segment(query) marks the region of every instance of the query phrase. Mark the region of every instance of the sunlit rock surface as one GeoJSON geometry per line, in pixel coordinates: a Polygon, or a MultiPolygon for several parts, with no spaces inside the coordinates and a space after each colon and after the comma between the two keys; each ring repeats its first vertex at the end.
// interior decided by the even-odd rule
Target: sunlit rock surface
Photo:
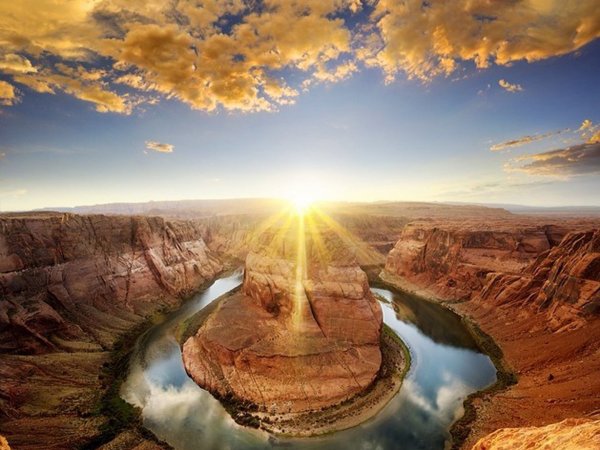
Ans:
{"type": "Polygon", "coordinates": [[[473,321],[501,347],[504,358],[516,382],[500,395],[486,394],[473,402],[475,420],[468,425],[467,436],[462,448],[471,448],[478,439],[498,429],[561,421],[566,418],[588,416],[598,409],[598,393],[600,389],[598,346],[600,335],[600,268],[599,221],[595,219],[537,218],[522,218],[480,221],[420,221],[409,224],[388,257],[383,277],[400,287],[446,303],[457,312],[473,321]]]}
{"type": "Polygon", "coordinates": [[[407,226],[400,239],[388,256],[385,271],[410,290],[444,300],[471,300],[488,305],[504,305],[531,312],[544,313],[547,319],[545,326],[558,330],[584,326],[587,319],[600,314],[600,231],[595,230],[567,232],[566,225],[524,226],[520,223],[501,222],[497,223],[462,223],[436,224],[414,223],[407,226]]]}
{"type": "Polygon", "coordinates": [[[498,430],[481,439],[473,446],[472,450],[538,450],[553,449],[576,450],[597,450],[600,446],[600,420],[578,419],[567,419],[561,422],[540,427],[507,428],[498,430]]]}
{"type": "MultiPolygon", "coordinates": [[[[111,349],[120,338],[162,308],[173,308],[180,304],[183,296],[190,294],[215,277],[222,267],[204,243],[205,227],[194,221],[166,220],[162,218],[44,213],[0,214],[0,433],[6,436],[12,447],[19,449],[58,449],[83,447],[100,435],[113,419],[100,413],[98,405],[107,383],[105,371],[111,362],[111,349]]],[[[137,444],[145,439],[137,436],[137,444]]]]}
{"type": "Polygon", "coordinates": [[[24,353],[39,353],[67,346],[69,341],[78,341],[92,345],[109,346],[116,336],[142,320],[144,316],[166,305],[175,305],[180,297],[192,292],[218,272],[220,265],[211,255],[202,238],[204,228],[190,221],[167,221],[159,217],[96,216],[81,216],[69,214],[41,213],[0,218],[0,287],[2,294],[0,305],[0,350],[24,353]]]}
{"type": "Polygon", "coordinates": [[[244,283],[240,292],[224,300],[182,348],[186,370],[199,385],[222,397],[232,396],[236,399],[248,401],[275,413],[314,410],[336,404],[363,390],[373,382],[381,365],[380,338],[382,311],[370,291],[366,274],[358,266],[352,253],[334,233],[312,230],[308,228],[298,236],[297,231],[264,240],[250,252],[246,259],[244,283]]]}
{"type": "Polygon", "coordinates": [[[0,450],[10,450],[10,447],[8,443],[4,437],[0,435],[0,450]]]}
{"type": "Polygon", "coordinates": [[[408,224],[395,246],[388,255],[385,268],[388,273],[403,278],[407,287],[438,298],[449,300],[468,300],[485,285],[487,274],[492,272],[519,273],[541,253],[558,244],[567,232],[563,226],[557,225],[540,226],[527,221],[492,220],[488,222],[476,221],[419,221],[408,224]]]}
{"type": "Polygon", "coordinates": [[[475,299],[487,304],[508,305],[532,308],[546,316],[547,320],[546,326],[557,331],[582,327],[586,325],[588,318],[600,316],[600,230],[570,233],[554,248],[540,254],[536,260],[519,274],[492,273],[488,275],[486,284],[480,295],[475,299]]]}

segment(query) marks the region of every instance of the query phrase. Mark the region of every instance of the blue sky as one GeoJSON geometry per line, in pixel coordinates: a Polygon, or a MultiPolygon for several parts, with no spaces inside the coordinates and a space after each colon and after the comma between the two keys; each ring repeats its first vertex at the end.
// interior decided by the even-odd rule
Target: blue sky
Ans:
{"type": "MultiPolygon", "coordinates": [[[[387,66],[356,60],[356,67],[349,75],[330,80],[313,79],[306,91],[298,86],[305,73],[294,67],[279,71],[288,86],[295,86],[294,104],[280,103],[266,111],[254,106],[246,111],[219,99],[217,108],[211,111],[194,109],[185,98],[164,90],[147,94],[158,101],[140,104],[128,111],[98,112],[98,103],[83,100],[72,88],[56,86],[54,94],[35,92],[30,81],[19,84],[15,70],[5,70],[0,79],[15,87],[17,98],[0,106],[0,210],[22,210],[43,207],[118,202],[197,198],[278,197],[305,190],[315,196],[330,199],[370,201],[391,200],[495,202],[535,205],[600,205],[600,154],[593,137],[600,122],[598,75],[600,71],[600,42],[592,38],[588,44],[559,56],[551,55],[529,62],[519,59],[478,69],[472,60],[456,57],[458,67],[449,74],[435,74],[426,80],[401,67],[391,82],[386,83],[387,66]],[[532,142],[491,152],[492,145],[529,136],[568,130],[532,142]],[[146,148],[148,140],[172,145],[172,153],[159,152],[146,148]],[[501,79],[521,89],[512,93],[499,85],[501,79]],[[563,150],[559,159],[542,156],[553,150],[563,150]],[[585,119],[589,121],[587,129],[578,131],[585,119]]],[[[18,55],[44,67],[35,76],[54,76],[46,53],[36,59],[29,52],[10,50],[5,55],[18,55]]],[[[85,67],[110,71],[110,64],[97,60],[85,67]]],[[[80,56],[60,56],[75,68],[80,56]]]]}

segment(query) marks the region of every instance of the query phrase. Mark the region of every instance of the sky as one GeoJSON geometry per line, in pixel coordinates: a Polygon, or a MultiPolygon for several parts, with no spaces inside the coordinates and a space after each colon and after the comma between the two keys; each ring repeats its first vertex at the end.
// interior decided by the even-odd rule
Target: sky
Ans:
{"type": "Polygon", "coordinates": [[[26,0],[0,3],[0,210],[27,210],[43,207],[204,198],[285,197],[303,193],[317,199],[357,201],[397,200],[508,203],[543,206],[600,205],[600,10],[596,0],[435,1],[349,0],[177,0],[171,1],[113,0],[26,0]]]}

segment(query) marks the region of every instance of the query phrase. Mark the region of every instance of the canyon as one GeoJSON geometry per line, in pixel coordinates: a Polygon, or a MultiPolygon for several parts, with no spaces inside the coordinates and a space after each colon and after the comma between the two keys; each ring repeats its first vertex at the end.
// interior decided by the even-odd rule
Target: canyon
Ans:
{"type": "MultiPolygon", "coordinates": [[[[1,215],[0,220],[0,432],[13,448],[102,448],[166,448],[139,425],[124,426],[125,421],[137,421],[111,391],[127,348],[150,321],[160,320],[161,312],[177,308],[185,298],[210,283],[222,271],[246,261],[247,269],[242,289],[223,302],[207,323],[214,325],[210,331],[197,326],[190,335],[209,346],[234,335],[218,330],[236,324],[240,341],[227,341],[236,351],[223,354],[219,369],[235,367],[230,362],[243,353],[246,360],[266,369],[259,351],[235,353],[263,331],[292,316],[291,296],[296,287],[284,283],[296,268],[280,253],[264,254],[263,245],[273,238],[263,228],[266,212],[250,208],[248,214],[231,214],[231,204],[222,211],[212,204],[211,213],[159,211],[160,217],[146,210],[135,216],[43,212],[1,215]],[[244,302],[262,325],[248,331],[247,317],[237,313],[244,302]]],[[[462,448],[492,448],[515,431],[486,436],[500,429],[547,426],[571,418],[586,421],[591,436],[596,436],[600,389],[597,373],[600,368],[600,267],[599,220],[594,218],[523,216],[492,208],[403,204],[364,206],[343,205],[328,211],[343,232],[333,249],[349,249],[353,259],[308,271],[302,287],[315,311],[299,320],[309,333],[320,331],[331,334],[361,355],[357,383],[349,382],[348,372],[335,365],[328,374],[312,374],[343,382],[320,386],[323,394],[314,396],[319,407],[347,399],[372,381],[377,365],[376,326],[358,327],[365,332],[339,336],[342,320],[377,325],[363,269],[375,280],[380,269],[383,282],[449,307],[493,339],[503,352],[497,359],[507,373],[513,373],[515,382],[471,397],[455,434],[462,448]],[[330,298],[337,302],[334,310],[327,307],[330,298]],[[373,319],[364,320],[370,309],[373,319]]],[[[220,396],[228,394],[220,377],[201,379],[201,369],[190,367],[190,373],[220,396]]],[[[295,391],[292,382],[271,393],[272,404],[295,391]]],[[[548,433],[566,432],[579,421],[548,428],[548,433]]],[[[300,413],[309,407],[299,395],[291,408],[300,413]]],[[[257,405],[264,388],[248,393],[247,400],[257,405]]],[[[272,343],[267,353],[281,351],[272,343]]],[[[336,348],[331,354],[344,354],[344,348],[336,348]]],[[[215,345],[209,352],[221,354],[215,345]]],[[[315,358],[330,361],[321,353],[315,358]]],[[[328,347],[319,341],[319,349],[328,347]]]]}

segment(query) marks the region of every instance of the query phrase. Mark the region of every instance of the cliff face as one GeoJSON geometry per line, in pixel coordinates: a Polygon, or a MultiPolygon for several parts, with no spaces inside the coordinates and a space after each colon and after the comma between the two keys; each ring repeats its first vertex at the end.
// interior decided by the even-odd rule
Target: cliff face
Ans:
{"type": "Polygon", "coordinates": [[[578,419],[567,419],[561,422],[541,427],[531,427],[500,429],[480,440],[473,446],[472,450],[500,450],[504,449],[523,450],[563,449],[594,450],[600,448],[600,420],[578,419]]]}
{"type": "Polygon", "coordinates": [[[550,250],[543,252],[520,274],[490,273],[481,294],[476,296],[474,300],[488,304],[511,306],[515,308],[526,307],[533,308],[536,312],[545,314],[547,321],[545,325],[553,330],[561,331],[584,326],[589,318],[600,315],[600,231],[594,231],[569,233],[559,245],[550,250]]]}
{"type": "Polygon", "coordinates": [[[508,223],[490,224],[438,224],[412,223],[407,226],[398,242],[388,256],[385,268],[387,273],[406,288],[433,297],[448,301],[469,300],[491,306],[505,305],[521,311],[526,308],[533,312],[546,314],[545,326],[555,330],[580,327],[586,324],[586,318],[600,315],[600,233],[596,230],[567,233],[566,226],[551,225],[528,227],[508,223]]]}
{"type": "Polygon", "coordinates": [[[199,385],[220,396],[229,396],[254,403],[273,413],[314,411],[334,405],[357,394],[373,382],[381,366],[380,337],[383,313],[370,291],[366,274],[353,261],[328,252],[329,258],[317,261],[317,247],[307,250],[307,264],[300,263],[293,255],[295,246],[282,244],[278,251],[256,251],[248,254],[242,291],[222,301],[191,338],[184,343],[183,354],[186,370],[199,385]]]}
{"type": "Polygon", "coordinates": [[[398,241],[387,257],[385,269],[389,273],[399,277],[405,282],[408,289],[421,291],[426,294],[446,300],[468,300],[483,287],[487,280],[487,275],[492,272],[519,273],[539,254],[558,244],[567,231],[561,226],[536,226],[500,221],[493,221],[489,224],[464,221],[466,222],[415,222],[407,225],[398,241]]]}
{"type": "MultiPolygon", "coordinates": [[[[508,221],[446,223],[436,222],[413,223],[408,226],[388,258],[383,278],[403,288],[443,301],[461,315],[469,317],[501,347],[506,362],[518,378],[517,384],[496,395],[486,394],[472,403],[477,418],[470,426],[471,433],[462,448],[470,448],[480,438],[500,428],[546,425],[570,417],[586,416],[597,410],[600,390],[598,347],[597,343],[600,338],[600,234],[597,221],[584,221],[555,220],[552,226],[536,225],[530,220],[521,219],[508,221]]],[[[479,448],[511,448],[518,441],[511,438],[511,432],[505,430],[480,443],[479,448]]]]}
{"type": "Polygon", "coordinates": [[[168,222],[160,218],[147,217],[51,215],[7,218],[0,221],[0,290],[2,294],[0,305],[0,349],[4,352],[35,353],[58,349],[70,345],[65,341],[72,341],[105,347],[109,346],[116,335],[130,328],[148,314],[166,305],[173,305],[178,298],[189,293],[214,276],[220,268],[219,264],[210,254],[202,238],[203,227],[192,222],[168,222]]]}
{"type": "MultiPolygon", "coordinates": [[[[118,338],[152,313],[166,306],[175,306],[185,296],[214,278],[221,266],[204,244],[205,226],[193,221],[167,221],[162,218],[110,216],[79,216],[70,214],[32,213],[0,216],[0,380],[0,431],[14,448],[64,449],[67,441],[69,447],[79,448],[102,434],[102,430],[111,426],[111,418],[98,413],[97,405],[106,388],[103,374],[111,359],[110,349],[118,338]]],[[[136,437],[138,443],[145,439],[136,437]]]]}

